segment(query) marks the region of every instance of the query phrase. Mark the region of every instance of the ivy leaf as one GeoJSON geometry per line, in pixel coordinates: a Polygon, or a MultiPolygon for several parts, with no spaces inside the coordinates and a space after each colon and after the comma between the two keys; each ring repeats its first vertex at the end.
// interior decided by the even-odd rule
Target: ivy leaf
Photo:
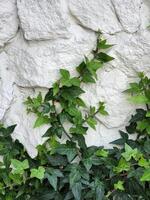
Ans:
{"type": "Polygon", "coordinates": [[[98,109],[100,114],[104,115],[105,116],[109,115],[108,114],[108,113],[105,109],[105,103],[103,102],[99,102],[99,108],[98,109]]]}
{"type": "Polygon", "coordinates": [[[129,102],[130,101],[136,104],[142,104],[145,103],[143,104],[149,103],[149,101],[147,97],[146,96],[141,94],[142,95],[133,96],[129,98],[129,102]]]}
{"type": "Polygon", "coordinates": [[[61,144],[55,149],[55,153],[56,152],[61,155],[66,155],[68,159],[69,162],[71,162],[76,155],[77,153],[76,148],[70,144],[66,145],[68,144],[61,144]]]}
{"type": "Polygon", "coordinates": [[[142,167],[146,168],[150,167],[150,164],[145,158],[141,157],[142,158],[138,161],[138,165],[142,167]]]}
{"type": "Polygon", "coordinates": [[[104,65],[99,61],[94,59],[90,61],[86,61],[88,62],[86,64],[87,68],[92,75],[96,78],[97,78],[96,71],[104,65]]]}
{"type": "Polygon", "coordinates": [[[114,61],[114,58],[106,54],[106,53],[101,52],[97,55],[97,59],[105,63],[108,62],[112,61],[113,59],[114,61]]]}
{"type": "Polygon", "coordinates": [[[34,126],[34,128],[40,127],[42,125],[50,123],[50,118],[49,120],[48,116],[39,116],[36,120],[34,126]]]}
{"type": "Polygon", "coordinates": [[[100,42],[98,44],[98,48],[103,49],[107,49],[113,46],[115,45],[113,45],[107,44],[107,40],[100,40],[100,42]]]}
{"type": "Polygon", "coordinates": [[[125,144],[125,151],[126,152],[122,153],[122,155],[125,159],[126,161],[130,161],[132,157],[133,158],[136,160],[142,155],[138,152],[137,147],[136,149],[132,149],[128,144],[125,144]]]}
{"type": "Polygon", "coordinates": [[[39,166],[38,169],[36,169],[34,168],[30,170],[31,172],[30,178],[31,177],[32,178],[36,178],[40,180],[42,180],[44,177],[45,172],[45,168],[41,166],[39,166]]]}
{"type": "Polygon", "coordinates": [[[150,124],[149,120],[145,119],[143,120],[138,122],[137,125],[137,130],[144,131],[146,128],[146,130],[148,133],[149,135],[150,133],[150,124]]]}
{"type": "Polygon", "coordinates": [[[63,87],[62,90],[62,94],[61,94],[63,98],[67,100],[72,101],[76,98],[83,93],[85,92],[79,87],[75,86],[70,86],[72,87],[63,87]]]}
{"type": "Polygon", "coordinates": [[[75,164],[71,166],[71,171],[69,175],[69,179],[70,187],[72,188],[75,184],[79,182],[81,178],[81,173],[78,166],[75,164]]]}
{"type": "Polygon", "coordinates": [[[140,180],[143,182],[148,181],[150,181],[150,168],[149,168],[145,170],[143,175],[140,180]]]}
{"type": "Polygon", "coordinates": [[[105,193],[104,188],[104,186],[102,182],[97,178],[95,180],[95,190],[96,196],[96,200],[103,200],[104,196],[104,191],[105,193]]]}
{"type": "Polygon", "coordinates": [[[147,111],[146,116],[146,117],[150,117],[150,111],[147,111]]]}
{"type": "Polygon", "coordinates": [[[70,129],[70,133],[76,134],[85,135],[88,129],[87,127],[84,127],[80,125],[79,125],[75,127],[71,127],[70,129]]]}
{"type": "Polygon", "coordinates": [[[130,163],[128,162],[123,158],[121,158],[119,162],[117,167],[114,167],[113,171],[114,169],[114,172],[120,173],[124,171],[129,171],[130,169],[130,163]]]}
{"type": "Polygon", "coordinates": [[[56,192],[57,190],[57,176],[54,174],[51,175],[47,173],[45,174],[45,178],[47,178],[50,184],[54,189],[56,192]]]}
{"type": "Polygon", "coordinates": [[[58,82],[57,82],[53,84],[53,95],[56,96],[58,94],[59,90],[59,86],[58,82]]]}
{"type": "Polygon", "coordinates": [[[88,117],[86,121],[87,122],[89,126],[95,130],[96,130],[96,127],[95,126],[97,125],[97,121],[93,118],[92,117],[88,117]]]}
{"type": "Polygon", "coordinates": [[[108,151],[103,149],[100,149],[96,151],[96,156],[101,157],[107,158],[109,153],[108,151]]]}
{"type": "Polygon", "coordinates": [[[75,86],[80,87],[80,79],[75,77],[71,79],[70,80],[71,85],[75,86]]]}
{"type": "Polygon", "coordinates": [[[78,106],[82,107],[86,107],[86,105],[84,101],[80,98],[77,98],[75,101],[78,106]]]}
{"type": "Polygon", "coordinates": [[[114,185],[114,189],[124,191],[125,189],[123,185],[125,183],[123,181],[119,181],[115,184],[114,185]]]}
{"type": "Polygon", "coordinates": [[[29,164],[27,159],[23,160],[25,161],[20,161],[16,159],[12,159],[11,161],[12,171],[13,174],[22,174],[25,172],[23,171],[29,168],[29,164]]]}
{"type": "Polygon", "coordinates": [[[92,76],[92,75],[89,70],[88,70],[85,62],[83,62],[76,68],[82,78],[82,81],[86,83],[95,83],[95,81],[93,77],[92,76]]]}
{"type": "Polygon", "coordinates": [[[60,73],[63,78],[65,79],[69,79],[70,78],[70,74],[68,70],[62,69],[60,69],[60,73]]]}
{"type": "Polygon", "coordinates": [[[46,102],[54,99],[53,90],[53,88],[50,88],[48,92],[46,94],[44,100],[44,102],[46,102]]]}
{"type": "Polygon", "coordinates": [[[83,163],[85,167],[87,170],[88,172],[91,168],[93,163],[92,162],[92,157],[88,157],[90,158],[83,159],[83,163]]]}
{"type": "Polygon", "coordinates": [[[75,200],[81,200],[81,196],[82,186],[81,182],[76,182],[72,187],[71,189],[73,194],[75,198],[75,200]]]}
{"type": "Polygon", "coordinates": [[[46,102],[47,103],[43,103],[41,106],[42,110],[40,111],[44,114],[49,113],[51,108],[50,103],[46,102]]]}

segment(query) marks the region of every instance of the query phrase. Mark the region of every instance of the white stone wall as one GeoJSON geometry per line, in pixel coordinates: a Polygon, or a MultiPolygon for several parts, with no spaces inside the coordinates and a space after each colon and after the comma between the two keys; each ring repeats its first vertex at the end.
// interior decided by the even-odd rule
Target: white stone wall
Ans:
{"type": "Polygon", "coordinates": [[[150,23],[150,0],[0,0],[0,120],[6,124],[18,124],[13,137],[19,139],[25,146],[32,157],[36,155],[35,146],[42,142],[41,136],[47,128],[46,126],[41,128],[33,129],[33,124],[35,119],[34,115],[27,115],[24,107],[23,102],[27,96],[36,94],[39,90],[45,92],[58,77],[60,68],[66,68],[73,72],[75,68],[83,59],[85,54],[87,57],[95,46],[96,40],[95,31],[101,30],[104,36],[110,43],[116,45],[108,52],[116,59],[99,71],[99,79],[96,85],[90,85],[86,88],[87,92],[84,96],[89,104],[95,105],[99,100],[105,101],[109,116],[105,117],[98,117],[100,123],[97,125],[97,131],[90,130],[86,137],[87,145],[104,145],[108,147],[110,141],[118,137],[118,130],[123,128],[128,121],[132,112],[134,112],[135,106],[129,103],[126,96],[122,92],[128,87],[128,83],[135,79],[137,71],[145,71],[145,73],[150,74],[150,31],[147,27],[150,23]]]}

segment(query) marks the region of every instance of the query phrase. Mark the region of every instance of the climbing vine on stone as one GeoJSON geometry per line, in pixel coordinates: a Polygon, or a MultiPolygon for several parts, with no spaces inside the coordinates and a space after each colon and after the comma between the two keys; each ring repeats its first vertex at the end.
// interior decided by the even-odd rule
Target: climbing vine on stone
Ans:
{"type": "Polygon", "coordinates": [[[126,132],[120,131],[121,138],[111,143],[115,145],[113,149],[107,149],[95,146],[87,147],[84,136],[90,128],[96,129],[97,120],[95,115],[108,115],[104,102],[98,102],[96,106],[88,107],[82,98],[82,94],[85,92],[82,88],[82,84],[94,84],[97,79],[97,70],[103,67],[104,63],[111,61],[113,58],[106,54],[104,50],[111,47],[106,41],[98,37],[96,49],[93,52],[93,59],[86,58],[77,68],[78,76],[74,77],[65,69],[60,69],[60,79],[55,82],[44,97],[39,93],[37,97],[32,98],[28,97],[25,103],[27,107],[27,112],[36,114],[36,120],[34,124],[34,129],[46,124],[50,126],[43,136],[46,140],[44,144],[37,146],[38,154],[36,158],[32,159],[27,153],[23,146],[17,141],[12,140],[11,135],[14,130],[16,125],[5,128],[1,124],[0,131],[0,155],[4,156],[0,164],[0,199],[5,200],[12,200],[16,199],[21,200],[86,200],[121,200],[150,200],[150,111],[149,107],[150,103],[150,79],[142,73],[139,74],[140,81],[137,83],[131,83],[130,87],[127,91],[131,96],[130,101],[144,104],[146,109],[137,109],[126,128],[126,132]],[[130,139],[130,134],[134,134],[137,138],[134,140],[130,139]],[[65,142],[60,142],[62,137],[65,138],[65,142]]]}

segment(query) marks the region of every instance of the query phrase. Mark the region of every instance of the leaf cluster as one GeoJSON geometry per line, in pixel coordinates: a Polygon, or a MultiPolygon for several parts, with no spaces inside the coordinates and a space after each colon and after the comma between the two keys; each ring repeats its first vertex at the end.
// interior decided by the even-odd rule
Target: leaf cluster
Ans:
{"type": "MultiPolygon", "coordinates": [[[[97,122],[96,117],[97,114],[108,116],[104,102],[98,102],[97,106],[88,107],[81,97],[84,92],[82,88],[83,84],[95,83],[97,76],[97,70],[101,68],[105,62],[110,62],[113,58],[105,53],[104,50],[112,46],[105,41],[98,37],[97,43],[97,47],[93,52],[93,59],[89,60],[87,58],[77,67],[78,77],[71,77],[70,72],[62,68],[60,71],[60,79],[56,82],[52,86],[44,97],[39,93],[37,97],[31,98],[29,96],[25,103],[26,104],[28,113],[35,113],[36,119],[34,129],[46,124],[50,126],[43,136],[47,138],[44,144],[37,146],[38,156],[33,159],[27,154],[23,146],[17,141],[12,140],[11,135],[15,129],[15,125],[5,128],[2,124],[0,127],[0,154],[2,157],[0,164],[0,199],[3,200],[90,200],[150,200],[150,136],[149,131],[150,119],[149,102],[141,102],[146,105],[146,109],[137,109],[135,114],[131,118],[125,132],[120,131],[120,138],[113,142],[114,147],[110,150],[103,147],[87,146],[84,137],[88,130],[90,131],[89,127],[95,130],[97,122]],[[134,140],[130,139],[130,134],[135,134],[137,138],[134,140]],[[66,140],[63,144],[60,139],[65,136],[66,140]]],[[[133,83],[141,86],[140,93],[133,89],[133,84],[131,84],[128,92],[136,96],[140,94],[147,96],[147,92],[149,89],[149,79],[141,74],[139,83],[133,83]]]]}

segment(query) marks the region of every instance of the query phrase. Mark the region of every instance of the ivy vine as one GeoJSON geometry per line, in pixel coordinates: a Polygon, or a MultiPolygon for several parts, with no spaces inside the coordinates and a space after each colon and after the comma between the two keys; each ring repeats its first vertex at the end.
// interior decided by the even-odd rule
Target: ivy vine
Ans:
{"type": "Polygon", "coordinates": [[[52,86],[44,97],[39,93],[37,97],[31,98],[29,96],[25,102],[28,113],[34,113],[37,117],[34,125],[34,129],[45,124],[50,125],[43,137],[46,137],[44,144],[38,146],[38,155],[33,159],[28,155],[22,144],[17,141],[13,141],[11,135],[14,130],[16,125],[10,126],[6,128],[2,124],[0,127],[0,154],[2,157],[0,164],[0,199],[4,200],[91,200],[150,200],[150,79],[142,73],[139,73],[139,82],[135,83],[131,83],[129,89],[125,91],[130,94],[129,100],[135,103],[139,103],[146,107],[142,109],[137,109],[135,114],[131,116],[129,123],[126,127],[126,132],[120,130],[120,138],[112,142],[115,146],[111,149],[107,149],[95,146],[87,147],[84,136],[91,126],[94,130],[97,124],[96,115],[108,115],[104,102],[98,102],[97,106],[88,108],[81,96],[85,92],[82,88],[82,84],[94,84],[97,79],[97,70],[103,67],[104,64],[114,59],[105,53],[105,50],[111,47],[108,43],[99,36],[97,42],[97,46],[93,53],[93,57],[90,61],[87,57],[77,68],[78,77],[72,77],[68,71],[64,69],[60,69],[60,79],[56,82],[52,86]],[[59,142],[64,135],[67,140],[63,143],[59,142]],[[136,140],[131,139],[130,134],[135,134],[136,140]]]}

